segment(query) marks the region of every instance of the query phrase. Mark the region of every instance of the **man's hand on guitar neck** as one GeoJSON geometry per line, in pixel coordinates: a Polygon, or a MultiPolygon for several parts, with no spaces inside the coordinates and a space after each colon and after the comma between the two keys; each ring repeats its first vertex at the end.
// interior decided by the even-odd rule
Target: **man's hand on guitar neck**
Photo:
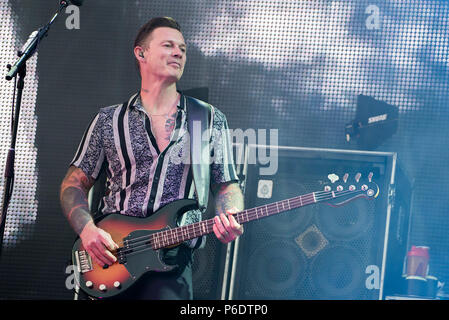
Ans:
{"type": "Polygon", "coordinates": [[[215,234],[220,241],[225,244],[234,240],[239,236],[243,234],[243,226],[238,223],[232,215],[233,214],[239,212],[238,208],[234,208],[227,211],[226,215],[222,213],[214,218],[215,222],[213,226],[213,230],[215,234]]]}
{"type": "Polygon", "coordinates": [[[216,196],[216,211],[217,215],[214,219],[213,231],[219,240],[225,244],[234,240],[239,236],[243,234],[243,225],[239,224],[232,215],[243,210],[244,206],[243,196],[239,184],[235,182],[212,186],[216,196]]]}

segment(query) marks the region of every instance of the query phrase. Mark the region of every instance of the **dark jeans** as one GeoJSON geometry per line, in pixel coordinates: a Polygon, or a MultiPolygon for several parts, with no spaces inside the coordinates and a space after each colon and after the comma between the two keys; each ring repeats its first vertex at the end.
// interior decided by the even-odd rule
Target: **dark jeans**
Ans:
{"type": "MultiPolygon", "coordinates": [[[[131,287],[122,294],[106,300],[193,300],[192,275],[192,250],[186,246],[181,245],[171,249],[163,249],[163,261],[167,264],[173,265],[178,263],[179,267],[169,272],[150,272],[144,275],[131,287]]],[[[89,299],[89,297],[84,293],[80,291],[79,296],[79,300],[89,299]]]]}

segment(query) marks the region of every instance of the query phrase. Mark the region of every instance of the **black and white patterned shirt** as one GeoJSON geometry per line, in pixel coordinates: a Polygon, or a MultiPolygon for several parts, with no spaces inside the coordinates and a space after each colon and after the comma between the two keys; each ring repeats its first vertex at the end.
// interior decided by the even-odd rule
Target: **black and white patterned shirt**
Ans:
{"type": "MultiPolygon", "coordinates": [[[[188,161],[190,152],[190,137],[187,129],[185,96],[181,94],[177,112],[175,127],[172,133],[170,142],[166,149],[161,152],[152,133],[150,119],[143,108],[139,92],[130,98],[127,103],[101,108],[89,125],[85,132],[71,165],[78,167],[88,176],[97,179],[101,169],[105,168],[107,176],[106,193],[101,202],[100,209],[103,214],[118,213],[139,217],[146,217],[165,205],[179,199],[196,199],[190,162],[188,161]]],[[[226,117],[221,111],[212,106],[211,111],[211,164],[211,184],[219,184],[238,180],[233,159],[232,147],[226,117]]],[[[201,220],[201,211],[192,209],[183,215],[179,225],[187,225],[201,220]]],[[[203,241],[192,240],[188,244],[193,247],[199,247],[203,241]]]]}

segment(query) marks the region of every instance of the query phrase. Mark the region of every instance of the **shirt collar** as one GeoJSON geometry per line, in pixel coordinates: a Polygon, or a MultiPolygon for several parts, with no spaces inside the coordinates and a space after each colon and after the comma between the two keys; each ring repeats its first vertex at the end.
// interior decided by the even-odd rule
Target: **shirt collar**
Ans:
{"type": "MultiPolygon", "coordinates": [[[[141,99],[140,92],[141,91],[138,92],[132,96],[130,98],[128,102],[129,106],[128,107],[132,109],[132,108],[136,108],[138,110],[142,111],[144,110],[141,99]]],[[[181,95],[180,99],[177,106],[178,108],[178,110],[185,110],[186,106],[186,101],[184,96],[182,92],[178,90],[178,94],[179,92],[181,95]]]]}

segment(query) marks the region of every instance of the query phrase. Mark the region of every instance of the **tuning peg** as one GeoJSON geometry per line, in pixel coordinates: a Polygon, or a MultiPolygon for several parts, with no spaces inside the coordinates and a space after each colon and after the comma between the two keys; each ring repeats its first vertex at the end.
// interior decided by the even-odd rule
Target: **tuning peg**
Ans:
{"type": "Polygon", "coordinates": [[[339,180],[339,176],[333,173],[331,174],[330,175],[329,173],[328,178],[331,182],[332,183],[334,183],[339,180]]]}
{"type": "Polygon", "coordinates": [[[372,182],[373,173],[371,171],[368,176],[369,183],[370,182],[372,182]]]}
{"type": "Polygon", "coordinates": [[[348,179],[349,175],[348,173],[345,173],[343,177],[343,178],[344,183],[346,183],[348,179]]]}
{"type": "Polygon", "coordinates": [[[355,177],[356,182],[358,183],[361,177],[361,173],[357,173],[355,177]]]}

